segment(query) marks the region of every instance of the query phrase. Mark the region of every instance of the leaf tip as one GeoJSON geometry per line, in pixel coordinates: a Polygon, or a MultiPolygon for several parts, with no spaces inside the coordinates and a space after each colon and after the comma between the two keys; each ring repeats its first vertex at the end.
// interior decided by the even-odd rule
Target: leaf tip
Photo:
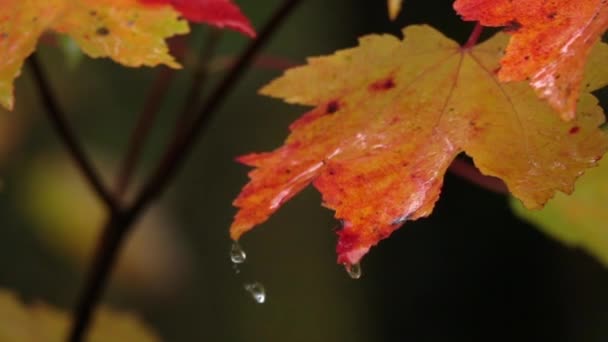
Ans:
{"type": "Polygon", "coordinates": [[[364,255],[368,253],[370,246],[363,244],[359,236],[361,235],[352,230],[352,226],[350,224],[346,224],[341,230],[337,232],[338,236],[338,241],[336,249],[337,255],[337,260],[338,264],[349,265],[354,265],[360,262],[364,255]]]}
{"type": "Polygon", "coordinates": [[[401,10],[402,4],[402,0],[388,0],[387,4],[388,8],[389,19],[392,21],[396,20],[401,10]]]}

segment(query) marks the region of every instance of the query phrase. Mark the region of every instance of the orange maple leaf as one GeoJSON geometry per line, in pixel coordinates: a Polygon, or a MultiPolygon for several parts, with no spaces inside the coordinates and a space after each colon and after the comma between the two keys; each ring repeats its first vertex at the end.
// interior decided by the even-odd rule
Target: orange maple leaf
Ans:
{"type": "Polygon", "coordinates": [[[517,1],[505,0],[455,0],[454,7],[464,19],[477,21],[486,26],[506,26],[506,30],[513,35],[501,64],[499,75],[500,81],[513,81],[528,80],[536,90],[538,95],[544,98],[561,113],[562,118],[569,120],[574,117],[583,75],[584,66],[591,49],[608,27],[608,1],[604,0],[521,0],[517,1]]]}
{"type": "MultiPolygon", "coordinates": [[[[578,117],[571,122],[562,121],[545,101],[539,99],[528,85],[522,82],[500,83],[495,74],[508,37],[500,34],[478,46],[464,48],[427,26],[410,26],[404,30],[403,42],[390,35],[371,35],[360,38],[360,47],[340,51],[330,56],[309,59],[308,65],[292,69],[263,89],[261,93],[282,98],[291,103],[316,107],[291,125],[291,133],[284,145],[273,152],[245,155],[238,160],[256,168],[248,174],[251,179],[234,202],[239,209],[230,230],[231,236],[236,241],[244,233],[263,222],[283,204],[311,183],[322,193],[324,206],[335,210],[335,217],[342,220],[337,249],[339,263],[355,264],[379,241],[387,237],[405,222],[429,215],[439,196],[445,171],[456,156],[464,151],[473,158],[476,165],[483,173],[501,178],[512,193],[530,207],[541,207],[556,191],[571,192],[576,178],[587,168],[596,164],[608,147],[608,138],[598,127],[605,119],[596,99],[588,92],[604,85],[599,81],[608,79],[608,70],[601,71],[603,77],[588,79],[579,104],[578,117]]],[[[608,57],[608,47],[602,43],[596,50],[593,65],[608,57]]]]}
{"type": "MultiPolygon", "coordinates": [[[[14,292],[4,289],[0,289],[0,316],[3,322],[0,331],[0,340],[15,342],[60,342],[65,340],[70,327],[70,317],[67,313],[39,301],[28,304],[22,303],[14,292]]],[[[138,318],[132,314],[116,311],[103,306],[96,312],[87,341],[118,341],[141,342],[160,342],[160,338],[154,333],[138,318]]]]}

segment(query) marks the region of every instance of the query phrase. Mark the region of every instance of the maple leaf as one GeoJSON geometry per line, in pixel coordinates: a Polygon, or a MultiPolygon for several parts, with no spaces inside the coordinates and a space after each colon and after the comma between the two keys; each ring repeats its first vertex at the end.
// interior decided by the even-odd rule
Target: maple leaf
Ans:
{"type": "MultiPolygon", "coordinates": [[[[66,340],[70,319],[69,315],[45,304],[37,303],[26,305],[20,302],[12,292],[4,289],[0,289],[0,319],[3,323],[0,327],[0,341],[23,342],[58,342],[66,340]]],[[[110,341],[121,341],[144,342],[160,341],[160,339],[152,333],[137,319],[132,315],[118,312],[102,307],[97,313],[87,340],[95,342],[110,341]]]]}
{"type": "Polygon", "coordinates": [[[513,35],[502,62],[499,77],[501,81],[513,81],[528,80],[539,96],[546,99],[567,121],[574,117],[582,81],[584,66],[591,49],[608,27],[608,0],[555,0],[551,1],[539,0],[455,0],[454,7],[465,20],[475,20],[486,26],[506,26],[506,30],[513,35]]]}
{"type": "Polygon", "coordinates": [[[13,91],[13,81],[20,73],[24,61],[35,49],[38,40],[45,31],[50,30],[69,35],[88,56],[95,57],[108,57],[121,64],[133,67],[144,65],[151,66],[162,64],[175,68],[180,66],[169,53],[165,38],[178,34],[183,34],[189,31],[187,22],[179,19],[179,14],[169,7],[151,7],[139,4],[137,0],[2,0],[0,4],[0,53],[3,57],[0,61],[0,104],[8,109],[12,109],[14,104],[13,91]]]}
{"type": "Polygon", "coordinates": [[[517,214],[537,226],[540,230],[570,246],[583,248],[599,259],[604,265],[608,266],[608,229],[606,229],[608,220],[608,212],[605,207],[608,200],[608,161],[603,160],[598,167],[587,171],[576,184],[576,191],[571,195],[557,194],[542,210],[532,211],[523,207],[516,201],[512,201],[512,206],[517,214]]]}
{"type": "Polygon", "coordinates": [[[230,0],[140,0],[141,3],[150,4],[169,4],[182,14],[187,19],[194,22],[198,22],[207,23],[222,28],[230,28],[245,34],[251,37],[255,37],[255,32],[248,19],[244,16],[239,8],[230,0]]]}
{"type": "MultiPolygon", "coordinates": [[[[502,33],[473,48],[464,48],[428,26],[411,26],[403,30],[405,38],[402,42],[390,35],[371,35],[360,38],[360,47],[340,51],[330,56],[309,59],[308,65],[292,69],[260,91],[264,94],[282,98],[290,103],[317,106],[290,126],[291,133],[283,146],[273,152],[245,155],[237,160],[256,168],[249,173],[250,180],[233,204],[239,208],[230,230],[231,236],[235,241],[244,233],[265,220],[289,199],[311,183],[321,192],[324,205],[335,211],[335,216],[342,221],[337,249],[339,263],[355,264],[380,240],[386,238],[406,221],[428,216],[439,196],[444,174],[453,159],[463,151],[472,157],[477,167],[485,174],[501,178],[513,194],[531,208],[541,207],[556,191],[570,192],[577,177],[588,167],[595,165],[608,148],[608,138],[598,127],[604,120],[604,115],[595,98],[588,92],[601,86],[608,70],[594,71],[595,78],[587,78],[586,91],[581,95],[578,118],[570,122],[561,121],[549,105],[537,97],[529,86],[523,82],[499,83],[495,74],[508,37],[502,33]]],[[[594,54],[594,63],[603,63],[608,53],[608,47],[601,43],[594,54]]]]}
{"type": "Polygon", "coordinates": [[[395,20],[399,14],[401,10],[402,6],[402,0],[387,0],[387,5],[388,9],[389,17],[391,20],[395,20]]]}

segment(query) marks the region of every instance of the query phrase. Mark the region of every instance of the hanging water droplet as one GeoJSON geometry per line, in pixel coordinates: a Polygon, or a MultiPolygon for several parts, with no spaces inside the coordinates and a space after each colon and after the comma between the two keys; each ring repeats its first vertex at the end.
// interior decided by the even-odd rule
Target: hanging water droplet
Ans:
{"type": "Polygon", "coordinates": [[[232,245],[231,248],[230,252],[230,256],[232,263],[236,264],[240,264],[246,261],[246,254],[244,250],[241,247],[239,243],[235,241],[232,245]]]}
{"type": "Polygon", "coordinates": [[[249,292],[254,300],[258,303],[261,304],[265,302],[266,298],[266,294],[264,286],[260,283],[258,282],[254,282],[252,283],[248,283],[244,285],[245,290],[249,292]]]}
{"type": "Polygon", "coordinates": [[[350,278],[355,279],[359,279],[362,275],[362,270],[359,262],[354,264],[345,264],[345,268],[350,278]]]}

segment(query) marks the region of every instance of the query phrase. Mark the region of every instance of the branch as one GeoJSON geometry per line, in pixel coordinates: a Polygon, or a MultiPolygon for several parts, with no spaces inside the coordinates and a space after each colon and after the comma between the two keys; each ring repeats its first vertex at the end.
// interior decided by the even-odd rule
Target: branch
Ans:
{"type": "Polygon", "coordinates": [[[129,139],[127,152],[122,161],[114,186],[114,191],[117,198],[122,198],[127,191],[130,184],[131,179],[141,155],[144,145],[159,111],[159,109],[174,77],[175,73],[173,69],[162,67],[158,72],[137,121],[129,139]]]}
{"type": "Polygon", "coordinates": [[[154,199],[160,195],[179,170],[182,164],[191,152],[197,139],[206,128],[212,117],[212,113],[220,106],[247,68],[254,60],[257,54],[269,39],[276,31],[282,22],[302,0],[286,0],[260,32],[257,39],[253,40],[222,81],[209,96],[198,116],[186,129],[182,135],[176,135],[164,154],[158,167],[146,183],[137,197],[131,209],[137,213],[145,209],[154,199]]]}
{"type": "Polygon", "coordinates": [[[117,209],[119,205],[105,185],[103,183],[102,179],[85,152],[83,146],[78,140],[59,105],[53,93],[36,54],[33,54],[28,61],[30,67],[33,72],[36,87],[41,96],[45,111],[50,122],[53,128],[79,170],[89,184],[107,208],[110,213],[114,213],[117,209]]]}
{"type": "Polygon", "coordinates": [[[175,132],[174,133],[176,136],[180,134],[195,114],[196,109],[199,103],[200,95],[204,87],[208,74],[210,65],[221,36],[222,31],[212,28],[209,33],[200,51],[198,61],[195,66],[192,83],[186,96],[182,110],[180,115],[176,122],[175,132]]]}
{"type": "Polygon", "coordinates": [[[213,113],[230,92],[266,41],[275,33],[279,26],[301,0],[286,0],[261,31],[257,39],[253,40],[238,61],[211,95],[199,115],[190,126],[186,127],[182,137],[179,133],[173,139],[156,170],[136,198],[135,202],[128,209],[114,212],[106,224],[102,241],[98,249],[83,290],[73,314],[73,323],[69,337],[69,342],[81,342],[91,321],[93,311],[99,301],[119,252],[124,239],[133,223],[152,201],[164,190],[192,149],[197,138],[206,127],[213,113]]]}
{"type": "MultiPolygon", "coordinates": [[[[114,191],[117,198],[121,198],[126,194],[130,184],[131,179],[141,155],[146,140],[158,115],[163,101],[170,87],[172,81],[176,73],[175,69],[161,67],[158,72],[154,81],[149,91],[143,106],[129,139],[127,151],[123,159],[114,184],[114,191]]],[[[180,36],[169,39],[169,46],[172,54],[178,61],[182,61],[186,52],[185,40],[180,36]]]]}

